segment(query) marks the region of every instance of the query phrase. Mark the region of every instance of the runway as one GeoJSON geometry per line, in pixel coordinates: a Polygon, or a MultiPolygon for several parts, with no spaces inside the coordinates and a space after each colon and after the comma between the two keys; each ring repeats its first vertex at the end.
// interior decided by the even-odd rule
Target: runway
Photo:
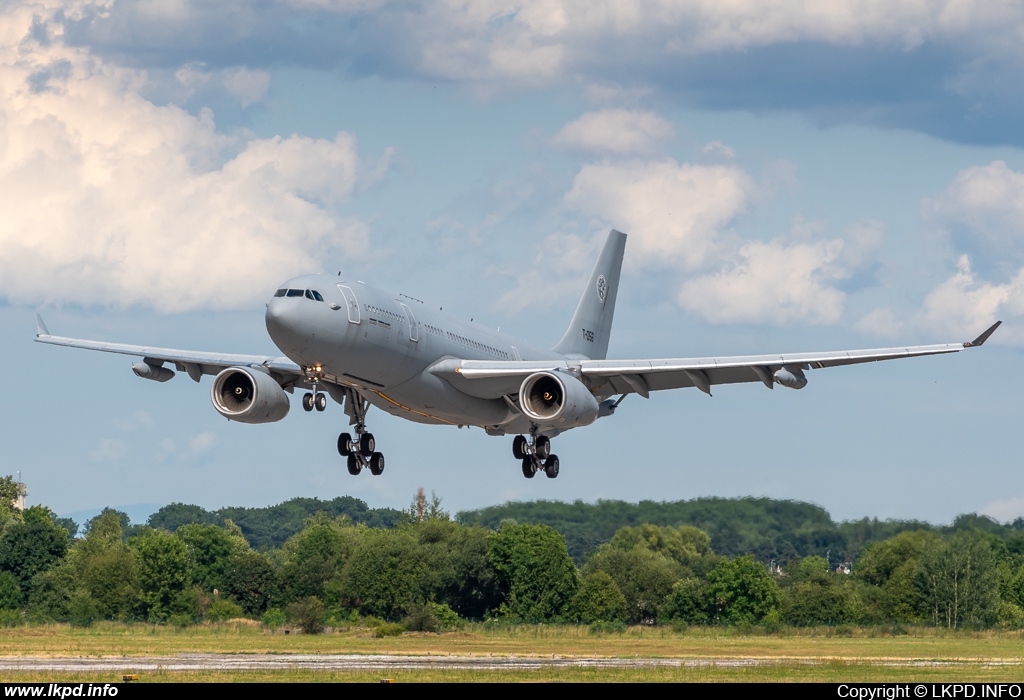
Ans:
{"type": "Polygon", "coordinates": [[[192,671],[215,670],[223,671],[274,670],[382,670],[444,669],[485,670],[513,669],[532,670],[579,667],[602,668],[657,668],[706,667],[735,668],[755,666],[798,665],[812,666],[838,662],[856,665],[902,667],[969,666],[1022,666],[1021,660],[1011,659],[938,661],[923,659],[895,660],[891,659],[767,658],[688,658],[570,657],[527,655],[384,655],[240,654],[180,654],[171,656],[105,657],[0,657],[0,671],[45,671],[68,672],[104,671],[127,672],[150,671],[192,671]]]}

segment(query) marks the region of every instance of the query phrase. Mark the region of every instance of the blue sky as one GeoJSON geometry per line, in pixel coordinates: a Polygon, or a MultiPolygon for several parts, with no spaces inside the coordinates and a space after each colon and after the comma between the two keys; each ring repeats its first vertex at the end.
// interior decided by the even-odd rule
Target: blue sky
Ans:
{"type": "Polygon", "coordinates": [[[983,511],[1005,521],[1024,514],[1024,487],[1014,435],[1021,417],[1019,365],[1024,311],[1024,174],[1020,35],[1024,9],[986,2],[662,2],[419,2],[282,0],[260,3],[46,2],[4,5],[0,44],[0,343],[3,354],[3,471],[23,470],[33,500],[65,512],[138,503],[192,502],[208,507],[270,504],[295,496],[355,495],[375,506],[405,506],[420,485],[439,494],[454,511],[520,498],[654,500],[757,494],[818,502],[839,518],[870,516],[950,520],[960,512],[983,511]],[[615,416],[555,440],[563,471],[557,481],[523,479],[504,440],[473,430],[423,427],[378,414],[370,424],[389,462],[384,477],[349,477],[333,449],[342,414],[292,412],[281,424],[229,425],[209,404],[208,381],[143,382],[130,373],[130,360],[32,344],[36,310],[57,334],[200,349],[276,354],[263,326],[263,305],[280,281],[308,271],[339,271],[544,344],[560,339],[600,244],[611,226],[630,233],[610,354],[617,357],[663,357],[871,347],[967,340],[998,318],[1005,324],[984,349],[953,356],[815,372],[800,393],[754,385],[628,398],[615,416]]]}

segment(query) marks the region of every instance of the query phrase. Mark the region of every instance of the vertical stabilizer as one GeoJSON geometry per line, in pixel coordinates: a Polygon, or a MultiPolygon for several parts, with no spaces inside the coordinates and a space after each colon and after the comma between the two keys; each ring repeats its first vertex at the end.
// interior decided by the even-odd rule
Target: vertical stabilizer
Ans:
{"type": "Polygon", "coordinates": [[[580,300],[569,327],[563,338],[552,350],[563,355],[584,357],[590,359],[606,359],[626,239],[626,234],[612,229],[580,300]]]}

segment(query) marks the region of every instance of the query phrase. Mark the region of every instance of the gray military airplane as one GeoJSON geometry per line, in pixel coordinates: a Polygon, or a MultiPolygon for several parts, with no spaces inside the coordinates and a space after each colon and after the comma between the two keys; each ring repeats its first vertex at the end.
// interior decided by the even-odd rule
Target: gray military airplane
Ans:
{"type": "Polygon", "coordinates": [[[73,339],[51,335],[38,314],[36,342],[124,354],[143,358],[131,368],[140,377],[164,383],[176,374],[166,363],[198,382],[204,374],[215,375],[210,393],[215,410],[230,420],[253,424],[280,421],[290,410],[289,395],[296,387],[307,390],[301,400],[305,411],[325,411],[328,396],[341,405],[355,430],[341,433],[336,444],[353,476],[366,467],[374,476],[383,473],[385,463],[365,422],[370,404],[407,420],[440,425],[478,426],[491,435],[515,435],[511,449],[527,479],[542,471],[551,479],[559,474],[559,458],[551,452],[551,437],[613,414],[628,393],[648,398],[650,392],[692,386],[710,395],[714,385],[751,382],[801,389],[807,384],[806,370],[885,360],[950,353],[982,345],[1001,323],[997,322],[972,342],[867,350],[709,358],[606,360],[626,235],[613,229],[609,235],[563,338],[549,351],[427,307],[418,300],[324,274],[301,275],[284,283],[266,306],[266,328],[285,358],[181,350],[73,339]]]}

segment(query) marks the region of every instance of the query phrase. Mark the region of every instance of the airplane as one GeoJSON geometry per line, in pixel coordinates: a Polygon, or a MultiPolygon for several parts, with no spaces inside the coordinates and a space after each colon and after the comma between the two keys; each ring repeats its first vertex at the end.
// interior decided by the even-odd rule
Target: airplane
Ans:
{"type": "Polygon", "coordinates": [[[673,359],[606,359],[627,235],[611,230],[564,336],[550,351],[426,306],[420,300],[326,274],[309,274],[286,281],[266,304],[265,320],[268,333],[284,357],[202,352],[67,338],[51,335],[38,313],[36,342],[142,357],[131,369],[142,378],[164,383],[182,371],[198,383],[203,375],[214,375],[210,396],[217,412],[230,420],[253,424],[276,422],[286,417],[295,388],[307,390],[300,400],[304,411],[325,411],[328,396],[343,407],[352,431],[339,434],[337,448],[352,476],[367,468],[374,476],[383,474],[385,461],[365,423],[369,406],[418,423],[480,427],[492,436],[515,435],[511,451],[528,479],[543,471],[550,479],[559,475],[559,459],[551,450],[551,439],[566,430],[586,426],[613,414],[629,393],[648,398],[651,392],[692,386],[709,395],[715,385],[760,382],[766,387],[805,388],[810,370],[892,359],[952,353],[982,345],[1002,323],[998,321],[973,341],[897,348],[829,352],[673,359]]]}

